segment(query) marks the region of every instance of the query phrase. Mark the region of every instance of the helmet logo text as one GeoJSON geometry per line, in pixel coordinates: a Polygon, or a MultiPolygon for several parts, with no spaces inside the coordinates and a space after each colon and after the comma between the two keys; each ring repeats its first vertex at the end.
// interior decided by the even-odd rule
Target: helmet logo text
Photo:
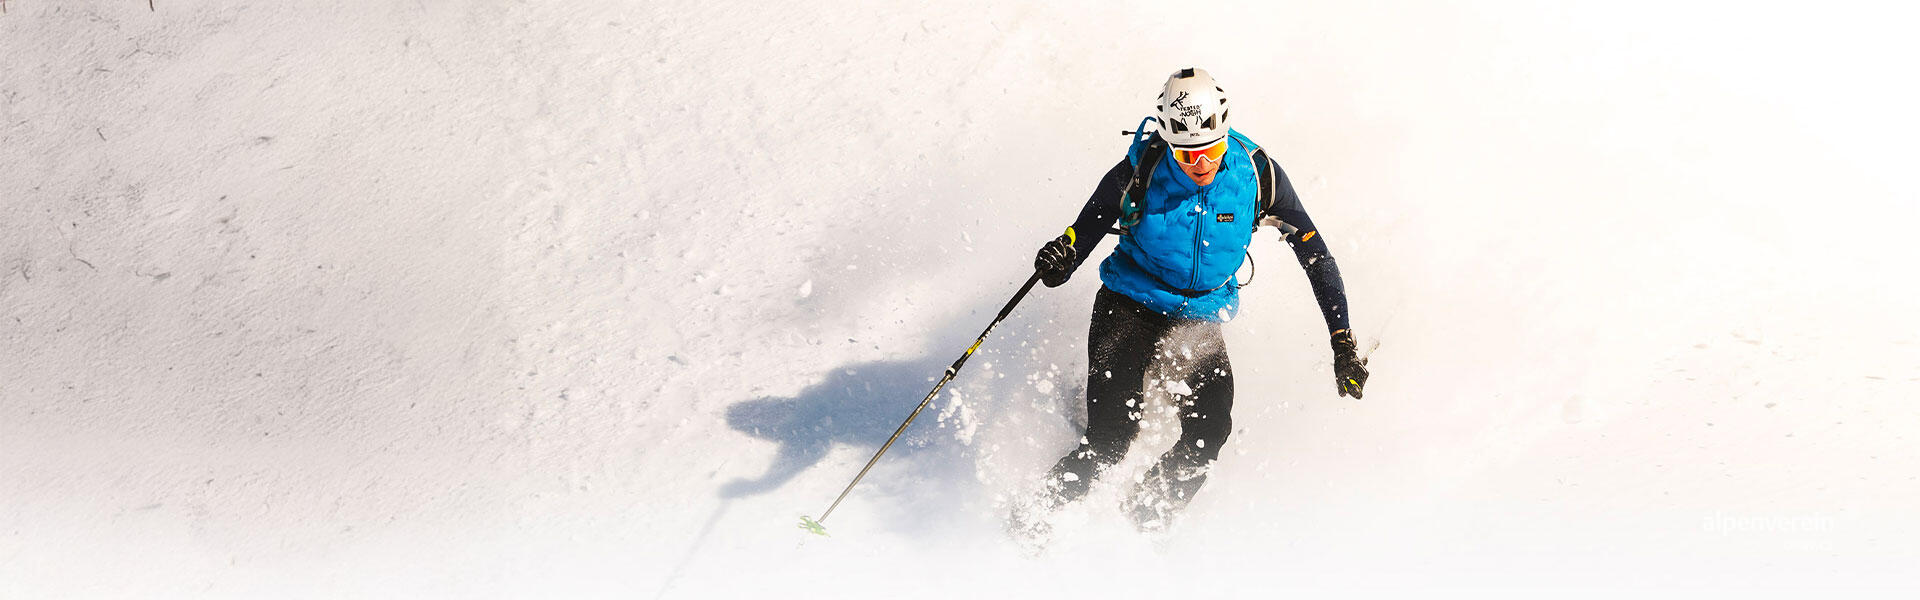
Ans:
{"type": "Polygon", "coordinates": [[[1186,102],[1189,97],[1189,92],[1185,91],[1181,91],[1177,97],[1169,103],[1170,107],[1177,109],[1181,118],[1198,117],[1201,111],[1201,107],[1186,102]]]}

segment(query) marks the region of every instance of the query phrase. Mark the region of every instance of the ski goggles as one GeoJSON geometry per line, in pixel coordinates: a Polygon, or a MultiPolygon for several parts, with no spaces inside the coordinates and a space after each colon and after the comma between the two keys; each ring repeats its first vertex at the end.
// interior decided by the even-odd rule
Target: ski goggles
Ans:
{"type": "Polygon", "coordinates": [[[1182,148],[1176,147],[1172,149],[1172,156],[1179,163],[1189,166],[1197,166],[1202,159],[1218,164],[1221,161],[1228,149],[1227,138],[1222,139],[1208,146],[1192,148],[1182,148]]]}

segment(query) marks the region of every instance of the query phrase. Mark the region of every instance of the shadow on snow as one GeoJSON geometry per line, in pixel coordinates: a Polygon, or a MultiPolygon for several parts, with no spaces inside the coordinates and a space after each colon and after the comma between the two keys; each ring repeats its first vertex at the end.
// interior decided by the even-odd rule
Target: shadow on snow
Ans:
{"type": "MultiPolygon", "coordinates": [[[[720,489],[722,497],[733,498],[760,494],[777,488],[823,459],[835,443],[877,449],[925,395],[949,363],[928,355],[911,361],[863,363],[835,369],[827,379],[792,397],[767,397],[731,405],[726,415],[729,426],[744,433],[780,443],[777,456],[766,472],[756,478],[731,480],[720,489]]],[[[932,441],[936,413],[944,398],[925,409],[887,455],[894,460],[915,455],[932,441]]]]}
{"type": "MultiPolygon", "coordinates": [[[[1021,401],[1076,406],[1081,400],[1077,363],[1048,348],[1042,339],[1062,325],[1040,318],[1056,307],[1040,302],[1016,310],[900,437],[836,512],[846,511],[848,504],[885,498],[878,508],[887,528],[897,532],[923,533],[953,519],[973,504],[991,499],[978,475],[985,443],[965,441],[959,430],[970,423],[984,433],[1020,417],[1058,418],[1061,440],[1070,440],[1068,418],[1039,413],[1021,401]],[[1036,392],[1035,378],[1048,378],[1056,383],[1052,392],[1036,392]],[[954,393],[959,393],[971,417],[955,416],[954,393]],[[1046,369],[1051,364],[1060,364],[1068,375],[1046,369]]],[[[906,360],[858,363],[834,368],[825,379],[790,397],[763,397],[736,403],[726,410],[727,424],[737,431],[780,444],[773,462],[758,476],[729,481],[720,487],[719,495],[729,500],[772,492],[819,464],[838,445],[860,449],[858,461],[809,475],[834,480],[832,495],[808,499],[804,511],[821,511],[909,415],[997,310],[997,304],[976,309],[947,323],[936,338],[944,349],[906,360]]]]}

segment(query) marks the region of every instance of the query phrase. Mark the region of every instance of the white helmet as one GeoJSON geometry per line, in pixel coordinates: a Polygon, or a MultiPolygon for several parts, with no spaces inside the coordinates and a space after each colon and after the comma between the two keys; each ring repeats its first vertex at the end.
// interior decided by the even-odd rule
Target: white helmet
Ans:
{"type": "Polygon", "coordinates": [[[1160,137],[1172,146],[1187,147],[1209,145],[1226,136],[1229,130],[1228,115],[1230,104],[1224,91],[1206,70],[1195,68],[1187,68],[1173,73],[1165,83],[1157,104],[1160,137]]]}

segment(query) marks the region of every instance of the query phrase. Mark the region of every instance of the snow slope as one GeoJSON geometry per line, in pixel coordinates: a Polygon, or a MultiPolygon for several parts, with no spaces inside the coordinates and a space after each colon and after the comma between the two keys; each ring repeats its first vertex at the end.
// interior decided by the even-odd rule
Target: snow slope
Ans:
{"type": "MultiPolygon", "coordinates": [[[[8,0],[0,27],[0,597],[942,597],[1424,591],[1807,591],[1900,595],[1920,586],[1920,467],[1908,436],[1920,426],[1920,319],[1907,230],[1920,212],[1904,175],[1919,158],[1907,6],[1856,4],[1743,8],[1704,4],[1367,3],[981,4],[658,2],[166,2],[8,0]],[[1380,340],[1364,402],[1334,397],[1322,324],[1288,251],[1268,233],[1253,251],[1263,267],[1228,335],[1239,383],[1235,436],[1187,520],[1164,540],[1144,539],[1122,524],[1108,486],[1066,516],[1058,544],[1040,557],[1024,556],[998,533],[998,507],[1074,443],[1092,270],[1029,298],[815,539],[792,528],[799,514],[818,514],[1026,275],[1033,249],[1068,223],[1169,71],[1205,65],[1236,94],[1238,127],[1275,150],[1340,258],[1362,340],[1380,340]]],[[[1151,422],[1131,467],[1171,440],[1164,419],[1151,422]]]]}

